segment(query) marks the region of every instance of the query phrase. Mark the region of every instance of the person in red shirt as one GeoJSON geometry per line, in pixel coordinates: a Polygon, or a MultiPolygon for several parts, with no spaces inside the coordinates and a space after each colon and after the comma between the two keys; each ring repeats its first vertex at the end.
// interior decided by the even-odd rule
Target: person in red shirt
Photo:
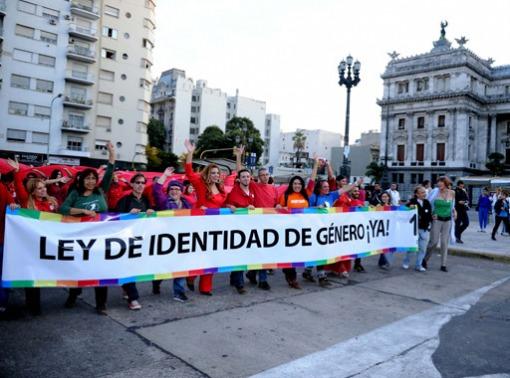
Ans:
{"type": "MultiPolygon", "coordinates": [[[[334,204],[335,207],[351,207],[364,206],[364,202],[359,199],[359,195],[360,191],[358,186],[353,186],[350,190],[342,194],[338,200],[334,204]]],[[[351,268],[351,260],[346,260],[331,264],[326,267],[336,274],[341,274],[345,278],[349,278],[349,272],[351,268]]],[[[354,269],[358,272],[363,272],[365,271],[361,263],[361,259],[357,258],[355,261],[354,269]]]]}
{"type": "MultiPolygon", "coordinates": [[[[18,206],[7,188],[4,184],[0,182],[0,282],[2,277],[3,255],[4,238],[5,218],[6,208],[8,205],[12,211],[18,206]]],[[[4,316],[7,310],[8,296],[8,290],[1,287],[0,283],[0,318],[4,316]]]]}
{"type": "MultiPolygon", "coordinates": [[[[185,174],[195,189],[197,194],[197,201],[194,208],[206,209],[209,208],[221,208],[225,206],[226,194],[220,179],[220,170],[218,166],[214,164],[210,164],[203,170],[199,174],[194,172],[192,168],[192,160],[195,147],[189,140],[185,140],[185,145],[187,152],[185,168],[185,174]]],[[[205,274],[200,277],[199,292],[204,295],[212,296],[212,284],[213,274],[205,274]]],[[[187,283],[190,290],[194,290],[194,277],[188,277],[187,283]]]]}
{"type": "MultiPolygon", "coordinates": [[[[233,212],[237,208],[244,208],[253,209],[255,208],[254,203],[255,199],[254,194],[250,190],[251,172],[247,169],[243,169],[238,172],[238,183],[235,184],[232,190],[228,195],[226,200],[226,204],[233,212]]],[[[245,294],[243,274],[243,271],[234,271],[230,273],[230,282],[231,286],[234,286],[239,294],[245,294]]]]}
{"type": "Polygon", "coordinates": [[[115,210],[120,199],[130,193],[131,188],[129,184],[125,178],[119,176],[119,175],[116,171],[112,177],[111,185],[107,193],[108,207],[109,211],[115,211],[115,210]]]}
{"type": "Polygon", "coordinates": [[[197,201],[196,191],[195,190],[193,186],[189,181],[190,180],[185,180],[183,183],[184,187],[183,196],[193,207],[197,201]]]}

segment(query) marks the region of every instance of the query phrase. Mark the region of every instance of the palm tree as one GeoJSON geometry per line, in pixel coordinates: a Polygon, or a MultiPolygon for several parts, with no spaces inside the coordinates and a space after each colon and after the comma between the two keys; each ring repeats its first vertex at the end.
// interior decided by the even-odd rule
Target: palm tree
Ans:
{"type": "Polygon", "coordinates": [[[365,175],[372,178],[372,182],[380,182],[382,179],[384,175],[385,169],[385,165],[383,164],[379,164],[375,161],[374,161],[367,165],[365,175]]]}
{"type": "Polygon", "coordinates": [[[305,148],[306,137],[302,131],[297,130],[292,138],[293,142],[294,142],[293,147],[293,148],[296,152],[295,153],[295,157],[296,161],[295,166],[298,167],[300,154],[305,148]]]}

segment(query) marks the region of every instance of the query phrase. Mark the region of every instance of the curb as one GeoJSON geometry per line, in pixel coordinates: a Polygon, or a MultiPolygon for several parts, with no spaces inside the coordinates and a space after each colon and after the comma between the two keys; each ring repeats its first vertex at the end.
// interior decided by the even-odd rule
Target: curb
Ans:
{"type": "Polygon", "coordinates": [[[453,248],[449,248],[448,251],[451,255],[458,256],[483,259],[499,262],[510,264],[510,255],[505,255],[497,254],[489,252],[482,252],[477,250],[463,249],[453,248]]]}

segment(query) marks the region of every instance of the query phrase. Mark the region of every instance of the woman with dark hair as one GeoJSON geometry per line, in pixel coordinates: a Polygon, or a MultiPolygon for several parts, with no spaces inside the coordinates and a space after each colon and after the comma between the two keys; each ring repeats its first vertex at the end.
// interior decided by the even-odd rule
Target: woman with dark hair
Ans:
{"type": "MultiPolygon", "coordinates": [[[[280,196],[278,208],[284,207],[290,209],[306,208],[309,207],[309,195],[312,193],[314,185],[314,181],[310,180],[307,187],[305,187],[305,183],[303,178],[299,176],[293,176],[290,180],[287,188],[284,193],[280,196]]],[[[283,270],[287,282],[290,287],[294,289],[301,289],[301,288],[297,280],[296,268],[284,268],[283,270]]]]}
{"type": "Polygon", "coordinates": [[[193,207],[197,201],[197,197],[195,189],[189,180],[184,180],[183,184],[184,188],[182,197],[185,198],[188,203],[193,207]]]}
{"type": "MultiPolygon", "coordinates": [[[[115,161],[115,150],[112,143],[108,142],[107,146],[109,158],[107,168],[100,184],[98,186],[98,174],[95,169],[87,168],[79,174],[76,184],[76,189],[70,192],[61,207],[60,212],[65,215],[95,217],[99,213],[108,211],[107,201],[105,194],[108,190],[111,182],[115,161]]],[[[95,287],[96,311],[102,315],[106,315],[107,287],[104,286],[100,287],[95,287]]],[[[74,307],[77,298],[82,292],[82,288],[71,288],[67,299],[65,305],[68,309],[74,307]]]]}
{"type": "MultiPolygon", "coordinates": [[[[215,164],[210,164],[198,174],[194,172],[192,166],[192,160],[195,147],[189,140],[185,140],[185,145],[187,152],[185,168],[185,172],[187,177],[195,189],[197,196],[197,201],[194,208],[206,209],[209,208],[224,208],[227,194],[224,189],[221,179],[219,167],[215,164]]],[[[201,294],[211,296],[212,294],[212,284],[213,274],[205,274],[200,276],[199,291],[201,294]]],[[[188,277],[187,281],[189,289],[194,291],[194,281],[195,277],[188,277]]]]}
{"type": "MultiPolygon", "coordinates": [[[[137,173],[130,178],[130,185],[132,189],[131,193],[126,195],[119,200],[118,200],[115,211],[122,213],[127,213],[136,214],[144,211],[148,216],[155,211],[151,208],[148,198],[143,195],[145,186],[147,181],[145,177],[142,173],[137,173]]],[[[139,296],[135,281],[121,285],[128,300],[128,308],[131,310],[140,310],[142,306],[138,301],[139,296]]]]}
{"type": "MultiPolygon", "coordinates": [[[[377,206],[391,206],[391,198],[389,193],[385,191],[380,194],[379,198],[380,202],[377,206]]],[[[387,254],[381,254],[379,255],[378,266],[382,269],[387,271],[390,267],[390,263],[386,255],[387,254]]]]}
{"type": "Polygon", "coordinates": [[[455,192],[449,188],[451,184],[450,179],[446,176],[440,176],[437,181],[437,187],[430,192],[428,199],[432,206],[432,226],[426,254],[422,262],[422,266],[426,269],[428,268],[428,261],[432,254],[433,249],[435,249],[440,240],[441,260],[441,266],[440,270],[444,272],[449,272],[446,266],[452,219],[456,219],[456,212],[454,207],[455,199],[455,192]]]}
{"type": "MultiPolygon", "coordinates": [[[[155,200],[157,210],[168,210],[191,209],[192,206],[188,202],[183,196],[183,184],[177,180],[171,180],[168,185],[166,191],[163,191],[163,186],[168,177],[172,175],[175,168],[167,167],[162,176],[157,179],[153,184],[153,193],[155,200]]],[[[174,300],[180,302],[184,302],[188,300],[188,298],[185,294],[184,284],[186,280],[183,278],[173,278],[173,290],[174,300]]],[[[153,294],[160,294],[161,279],[152,281],[153,290],[153,294]]]]}

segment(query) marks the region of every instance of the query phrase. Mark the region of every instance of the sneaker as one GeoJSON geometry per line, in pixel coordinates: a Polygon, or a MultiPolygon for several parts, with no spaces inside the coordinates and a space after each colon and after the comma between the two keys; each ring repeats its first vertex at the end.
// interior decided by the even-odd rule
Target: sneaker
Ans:
{"type": "Polygon", "coordinates": [[[497,240],[494,235],[493,237],[492,235],[491,239],[495,241],[497,240]]]}
{"type": "Polygon", "coordinates": [[[246,274],[246,278],[249,280],[250,284],[255,285],[257,285],[256,272],[254,271],[248,271],[246,274]]]}
{"type": "Polygon", "coordinates": [[[289,287],[295,289],[300,290],[301,288],[298,282],[296,281],[298,280],[289,280],[288,283],[289,287]]]}
{"type": "Polygon", "coordinates": [[[361,264],[354,266],[354,270],[359,273],[364,273],[366,272],[364,268],[361,264]]]}
{"type": "Polygon", "coordinates": [[[136,300],[134,300],[128,303],[128,308],[131,310],[140,310],[142,307],[140,303],[136,300]]]}
{"type": "Polygon", "coordinates": [[[188,299],[188,297],[183,293],[179,294],[174,295],[173,300],[179,302],[186,302],[188,299]]]}
{"type": "Polygon", "coordinates": [[[97,314],[105,316],[109,314],[107,314],[106,306],[97,306],[96,309],[97,314]]]}
{"type": "Polygon", "coordinates": [[[348,279],[349,277],[349,272],[345,271],[342,271],[344,272],[340,272],[342,273],[340,274],[342,278],[344,278],[348,279]]]}
{"type": "Polygon", "coordinates": [[[266,290],[266,291],[270,290],[270,286],[267,281],[262,281],[264,282],[259,282],[258,287],[259,289],[266,290]]]}
{"type": "Polygon", "coordinates": [[[428,270],[426,269],[422,266],[419,267],[415,268],[415,271],[421,272],[425,272],[428,270]]]}
{"type": "Polygon", "coordinates": [[[428,269],[428,265],[426,260],[423,260],[422,263],[422,267],[426,269],[428,269]]]}
{"type": "Polygon", "coordinates": [[[126,300],[130,299],[129,298],[126,291],[123,289],[122,292],[122,299],[126,300]]]}
{"type": "Polygon", "coordinates": [[[247,292],[246,289],[245,290],[243,286],[239,286],[237,287],[236,288],[236,289],[238,293],[238,294],[242,295],[246,293],[247,292]]]}
{"type": "Polygon", "coordinates": [[[303,279],[310,282],[315,283],[316,281],[312,274],[310,270],[305,270],[302,274],[303,279]]]}
{"type": "MultiPolygon", "coordinates": [[[[379,267],[380,269],[385,270],[389,270],[390,266],[390,264],[389,263],[385,263],[387,264],[379,265],[379,267]]],[[[364,271],[363,267],[361,266],[362,271],[364,271]]],[[[356,268],[355,266],[356,271],[359,271],[356,268]]],[[[360,270],[359,272],[361,272],[360,270]]]]}
{"type": "Polygon", "coordinates": [[[402,267],[404,270],[408,270],[409,269],[409,265],[407,264],[403,264],[402,267]]]}
{"type": "Polygon", "coordinates": [[[441,266],[440,270],[444,272],[448,272],[448,270],[446,266],[441,266]]]}
{"type": "Polygon", "coordinates": [[[332,285],[330,281],[329,281],[327,277],[320,277],[319,280],[319,286],[322,287],[328,287],[332,285]]]}
{"type": "Polygon", "coordinates": [[[456,239],[456,243],[463,244],[464,244],[462,240],[460,239],[456,239]]]}

